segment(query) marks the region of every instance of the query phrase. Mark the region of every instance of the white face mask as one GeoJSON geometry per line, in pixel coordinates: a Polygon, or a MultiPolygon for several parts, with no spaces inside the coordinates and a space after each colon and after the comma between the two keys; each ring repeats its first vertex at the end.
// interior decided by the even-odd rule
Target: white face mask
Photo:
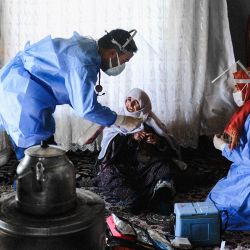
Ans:
{"type": "Polygon", "coordinates": [[[233,93],[233,97],[234,101],[238,107],[239,107],[243,106],[244,102],[243,98],[242,97],[242,91],[238,91],[233,93]]]}
{"type": "Polygon", "coordinates": [[[115,67],[112,66],[111,58],[110,57],[109,65],[109,69],[106,70],[105,73],[110,76],[116,76],[120,74],[125,68],[125,63],[121,64],[120,65],[120,61],[117,53],[116,52],[118,65],[115,67]]]}

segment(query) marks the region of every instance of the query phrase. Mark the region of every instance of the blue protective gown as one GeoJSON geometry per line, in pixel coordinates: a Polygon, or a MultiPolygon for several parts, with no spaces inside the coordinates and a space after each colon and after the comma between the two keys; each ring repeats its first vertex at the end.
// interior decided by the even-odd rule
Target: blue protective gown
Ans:
{"type": "Polygon", "coordinates": [[[209,194],[207,199],[213,201],[217,207],[221,212],[221,216],[224,229],[228,230],[237,231],[250,231],[250,114],[246,120],[244,126],[244,130],[240,139],[240,143],[235,149],[231,150],[226,146],[221,154],[229,160],[233,162],[231,166],[227,176],[220,180],[214,187],[209,194]],[[227,211],[227,214],[221,211],[227,211]]]}
{"type": "Polygon", "coordinates": [[[97,44],[95,40],[81,36],[75,32],[71,38],[67,39],[57,38],[52,40],[51,35],[32,45],[27,44],[24,50],[20,52],[4,67],[0,70],[0,129],[5,130],[18,147],[26,148],[32,145],[39,144],[41,140],[47,139],[55,133],[55,122],[52,115],[55,110],[56,105],[69,104],[77,113],[81,117],[104,126],[108,126],[114,123],[117,116],[115,112],[97,102],[97,96],[94,90],[101,62],[101,58],[98,52],[97,44]]]}

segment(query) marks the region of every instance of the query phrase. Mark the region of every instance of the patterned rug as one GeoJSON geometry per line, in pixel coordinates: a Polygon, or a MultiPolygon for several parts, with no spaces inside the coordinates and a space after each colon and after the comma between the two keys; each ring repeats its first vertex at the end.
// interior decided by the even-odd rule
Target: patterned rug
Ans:
{"type": "MultiPolygon", "coordinates": [[[[193,149],[183,149],[183,158],[188,164],[189,168],[177,182],[176,184],[178,187],[175,202],[185,202],[204,201],[209,191],[219,179],[226,175],[229,167],[230,163],[221,156],[220,152],[214,150],[210,140],[204,137],[200,141],[199,148],[195,150],[193,149]]],[[[76,169],[76,182],[77,188],[82,188],[93,192],[101,196],[105,202],[106,206],[106,213],[107,217],[112,212],[129,220],[135,224],[145,228],[149,228],[158,232],[164,237],[167,235],[173,235],[174,217],[172,216],[163,216],[155,214],[150,211],[143,211],[140,213],[135,215],[130,213],[125,207],[114,199],[110,198],[107,194],[103,193],[97,188],[93,186],[92,181],[97,172],[96,163],[98,152],[83,151],[79,151],[75,152],[68,152],[67,155],[74,164],[76,169]]],[[[250,232],[226,232],[222,234],[221,239],[227,242],[224,249],[238,249],[236,250],[250,249],[250,232]]],[[[0,169],[0,183],[1,187],[0,191],[0,195],[13,191],[13,181],[15,177],[15,171],[18,164],[14,156],[13,156],[9,162],[0,169]]],[[[194,248],[196,249],[220,249],[220,245],[215,247],[194,248]]]]}

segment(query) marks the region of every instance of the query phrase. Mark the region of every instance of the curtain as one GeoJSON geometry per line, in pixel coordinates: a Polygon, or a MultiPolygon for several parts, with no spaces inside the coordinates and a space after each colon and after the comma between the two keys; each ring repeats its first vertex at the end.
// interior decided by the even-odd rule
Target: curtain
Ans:
{"type": "MultiPolygon", "coordinates": [[[[2,157],[3,152],[5,152],[4,154],[7,152],[3,149],[5,149],[10,147],[10,142],[9,144],[8,138],[6,134],[1,127],[1,125],[0,126],[0,153],[2,157]]],[[[1,68],[3,64],[3,57],[4,51],[3,44],[3,40],[2,25],[0,25],[0,69],[1,68]]],[[[0,0],[0,24],[2,23],[2,3],[0,0]]],[[[0,123],[1,124],[1,121],[0,123]]]]}
{"type": "MultiPolygon", "coordinates": [[[[234,110],[234,106],[231,96],[231,85],[226,82],[229,75],[225,75],[214,84],[210,83],[215,77],[234,62],[234,58],[227,14],[226,0],[125,0],[121,1],[75,0],[2,0],[3,14],[2,22],[3,50],[3,58],[5,63],[24,47],[25,43],[29,40],[33,43],[50,34],[54,37],[70,37],[74,30],[83,35],[90,36],[96,39],[104,35],[105,30],[109,31],[116,28],[122,28],[128,30],[134,29],[138,31],[135,40],[138,47],[138,51],[129,63],[127,63],[125,71],[117,77],[109,77],[102,73],[101,80],[106,94],[98,98],[101,103],[115,110],[119,109],[127,92],[134,87],[142,88],[148,93],[152,101],[153,110],[167,126],[169,130],[183,146],[196,147],[199,135],[204,134],[208,135],[220,132],[234,110]]],[[[55,113],[56,123],[56,141],[66,149],[82,146],[82,136],[87,136],[95,130],[96,126],[85,120],[78,118],[68,106],[58,106],[55,113]]]]}

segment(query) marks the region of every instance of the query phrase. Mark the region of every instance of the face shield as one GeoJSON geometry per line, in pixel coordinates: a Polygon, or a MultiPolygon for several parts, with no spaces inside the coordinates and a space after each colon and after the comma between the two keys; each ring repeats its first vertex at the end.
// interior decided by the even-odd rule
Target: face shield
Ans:
{"type": "MultiPolygon", "coordinates": [[[[228,68],[221,73],[221,74],[211,81],[211,83],[214,83],[227,74],[229,73],[227,72],[231,73],[232,69],[233,71],[237,71],[237,66],[246,73],[249,77],[250,79],[250,73],[247,69],[240,61],[241,60],[239,60],[234,63],[228,68]]],[[[232,77],[230,82],[229,80],[229,83],[233,83],[235,86],[235,80],[232,80],[232,77]]],[[[249,83],[249,80],[246,82],[249,83]]],[[[239,82],[239,80],[236,81],[239,82]]],[[[230,77],[229,78],[230,80],[230,77]]]]}
{"type": "Polygon", "coordinates": [[[129,38],[127,38],[126,42],[122,45],[117,41],[113,38],[111,40],[112,43],[118,47],[120,51],[124,53],[129,52],[126,49],[126,47],[133,39],[137,32],[138,31],[134,29],[128,32],[131,34],[129,38]]]}
{"type": "Polygon", "coordinates": [[[226,69],[214,79],[210,82],[214,84],[214,86],[213,87],[215,91],[214,90],[215,95],[219,95],[217,94],[220,93],[222,94],[217,98],[219,103],[218,105],[220,108],[223,104],[220,102],[224,102],[227,104],[227,108],[233,105],[233,108],[235,104],[239,107],[240,107],[244,104],[246,96],[243,93],[250,82],[250,79],[249,79],[243,79],[242,77],[238,76],[234,75],[241,71],[245,73],[247,78],[248,75],[250,77],[250,73],[246,68],[240,61],[237,61],[233,63],[226,69]],[[239,84],[244,86],[239,90],[241,91],[235,91],[235,87],[239,84]],[[221,93],[221,88],[225,89],[225,91],[221,93]]]}
{"type": "MultiPolygon", "coordinates": [[[[106,91],[111,95],[117,97],[110,100],[107,95],[103,96],[103,103],[111,106],[111,108],[116,107],[122,105],[122,101],[125,93],[126,93],[131,89],[135,87],[146,89],[154,88],[152,82],[157,82],[161,80],[162,75],[161,74],[162,70],[166,67],[163,60],[164,56],[162,49],[159,45],[160,41],[153,36],[148,37],[146,33],[143,33],[137,30],[131,30],[130,32],[131,36],[121,42],[120,40],[116,39],[112,39],[112,43],[117,46],[117,51],[119,54],[119,50],[128,53],[127,49],[131,41],[134,41],[138,49],[134,55],[129,61],[129,63],[125,63],[126,67],[122,74],[117,75],[118,72],[116,72],[117,77],[109,77],[105,69],[105,74],[102,75],[102,83],[106,91]],[[153,76],[156,78],[158,78],[153,81],[152,78],[153,76]],[[156,74],[152,75],[152,71],[155,71],[156,74]]],[[[117,65],[116,60],[112,60],[112,67],[117,65]]],[[[122,65],[121,56],[119,55],[120,66],[122,65]]],[[[107,67],[110,68],[109,61],[107,63],[107,67]]]]}
{"type": "MultiPolygon", "coordinates": [[[[116,76],[120,74],[125,68],[125,63],[120,64],[120,60],[117,52],[116,51],[117,62],[117,66],[113,66],[112,64],[111,57],[109,60],[109,67],[105,72],[107,75],[112,76],[116,76]]],[[[128,32],[131,33],[132,33],[129,38],[128,37],[126,41],[123,45],[121,44],[116,40],[112,37],[111,42],[118,47],[121,52],[124,53],[128,53],[130,52],[126,50],[126,46],[132,41],[137,32],[136,30],[132,30],[128,32]]]]}

